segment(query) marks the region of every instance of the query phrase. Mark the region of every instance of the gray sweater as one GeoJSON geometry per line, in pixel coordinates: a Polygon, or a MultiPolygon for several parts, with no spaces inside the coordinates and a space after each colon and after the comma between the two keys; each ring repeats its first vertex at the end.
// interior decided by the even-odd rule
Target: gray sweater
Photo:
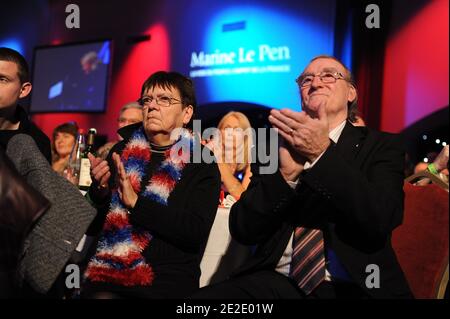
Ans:
{"type": "Polygon", "coordinates": [[[14,164],[21,175],[25,178],[27,182],[47,198],[51,204],[50,209],[42,216],[26,239],[24,245],[23,255],[19,267],[19,275],[22,281],[26,281],[32,288],[41,293],[48,292],[76,248],[81,238],[96,215],[96,211],[81,194],[77,188],[65,179],[54,172],[48,162],[41,153],[31,137],[24,134],[18,134],[9,141],[7,147],[7,154],[14,164]]]}

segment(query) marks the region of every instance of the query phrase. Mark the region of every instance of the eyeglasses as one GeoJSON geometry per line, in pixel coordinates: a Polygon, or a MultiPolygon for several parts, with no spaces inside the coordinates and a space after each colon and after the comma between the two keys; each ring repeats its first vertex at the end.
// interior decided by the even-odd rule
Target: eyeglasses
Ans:
{"type": "Polygon", "coordinates": [[[314,79],[314,77],[318,76],[322,82],[323,83],[327,84],[334,83],[339,79],[341,79],[346,80],[341,72],[333,72],[325,71],[315,74],[304,74],[300,76],[296,79],[297,84],[302,88],[310,87],[314,79]]]}
{"type": "Polygon", "coordinates": [[[161,96],[154,98],[150,96],[144,96],[138,100],[138,103],[143,107],[149,107],[154,99],[156,103],[156,104],[163,107],[168,107],[173,104],[177,104],[181,103],[181,101],[175,98],[165,96],[161,96]]]}

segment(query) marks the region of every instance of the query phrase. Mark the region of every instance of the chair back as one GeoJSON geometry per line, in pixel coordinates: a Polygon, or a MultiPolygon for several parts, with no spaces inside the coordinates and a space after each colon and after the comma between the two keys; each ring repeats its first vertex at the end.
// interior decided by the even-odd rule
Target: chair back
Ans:
{"type": "Polygon", "coordinates": [[[448,184],[447,190],[435,183],[422,186],[411,185],[408,178],[404,185],[405,196],[404,219],[402,225],[393,232],[392,244],[415,298],[443,298],[448,281],[449,265],[448,261],[449,247],[449,201],[448,184]]]}

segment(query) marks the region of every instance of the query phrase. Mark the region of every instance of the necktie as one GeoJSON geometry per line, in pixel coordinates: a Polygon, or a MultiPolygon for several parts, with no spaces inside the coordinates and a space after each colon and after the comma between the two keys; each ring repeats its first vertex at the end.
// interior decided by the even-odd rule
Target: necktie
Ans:
{"type": "Polygon", "coordinates": [[[311,293],[325,278],[325,262],[324,247],[323,234],[321,230],[302,228],[304,227],[297,227],[294,234],[293,251],[291,264],[290,275],[297,283],[300,289],[307,295],[311,293]]]}

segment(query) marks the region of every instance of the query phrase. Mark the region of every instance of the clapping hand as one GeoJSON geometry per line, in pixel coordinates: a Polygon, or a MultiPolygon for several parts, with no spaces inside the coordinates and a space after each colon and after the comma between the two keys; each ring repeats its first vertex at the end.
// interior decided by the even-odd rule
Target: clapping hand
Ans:
{"type": "Polygon", "coordinates": [[[305,158],[310,162],[312,162],[326,150],[330,144],[329,133],[329,124],[325,106],[323,102],[318,108],[317,117],[313,118],[305,112],[296,112],[288,109],[278,110],[272,110],[269,120],[273,126],[278,129],[279,133],[290,146],[300,155],[305,158]]]}
{"type": "Polygon", "coordinates": [[[136,204],[138,197],[132,186],[129,178],[122,163],[119,155],[114,152],[112,158],[116,166],[118,179],[118,190],[119,196],[123,204],[128,208],[133,208],[136,204]]]}
{"type": "Polygon", "coordinates": [[[97,195],[101,197],[105,196],[109,191],[109,187],[108,183],[111,176],[110,169],[107,161],[102,159],[103,158],[96,157],[89,153],[88,156],[90,162],[91,168],[91,177],[93,184],[94,188],[93,188],[97,195]]]}

